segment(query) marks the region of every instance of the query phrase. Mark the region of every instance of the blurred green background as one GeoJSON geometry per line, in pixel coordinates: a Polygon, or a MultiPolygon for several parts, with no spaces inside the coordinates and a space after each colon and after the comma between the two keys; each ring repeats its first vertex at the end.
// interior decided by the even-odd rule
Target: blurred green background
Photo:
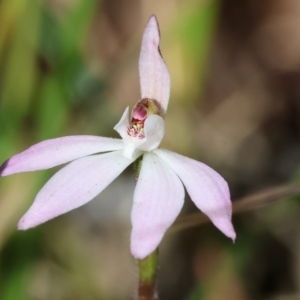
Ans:
{"type": "MultiPolygon", "coordinates": [[[[285,300],[300,299],[300,222],[299,197],[293,187],[286,197],[273,195],[275,202],[264,196],[251,212],[244,206],[244,196],[299,180],[300,168],[300,2],[296,0],[229,0],[225,1],[199,0],[176,1],[116,0],[0,0],[0,161],[42,140],[67,135],[82,134],[118,137],[113,128],[127,105],[133,105],[139,98],[138,58],[143,29],[150,15],[156,14],[160,23],[162,40],[161,49],[171,75],[172,86],[163,147],[207,163],[224,176],[229,183],[233,200],[240,205],[240,213],[233,216],[237,239],[234,245],[209,223],[166,234],[161,246],[159,280],[160,300],[233,300],[256,299],[285,300]]],[[[36,193],[56,169],[7,177],[0,179],[0,300],[98,300],[131,299],[137,284],[136,264],[129,253],[130,213],[134,186],[133,171],[129,169],[90,204],[26,232],[16,232],[16,223],[32,202],[36,193]]],[[[183,214],[196,212],[188,196],[183,214]]]]}

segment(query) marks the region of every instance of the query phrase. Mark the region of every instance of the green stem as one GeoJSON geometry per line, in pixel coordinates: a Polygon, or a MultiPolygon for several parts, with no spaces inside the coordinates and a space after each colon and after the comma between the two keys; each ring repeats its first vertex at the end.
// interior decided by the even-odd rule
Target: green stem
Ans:
{"type": "Polygon", "coordinates": [[[158,250],[157,248],[154,252],[144,259],[138,261],[139,267],[139,279],[138,296],[138,300],[151,300],[155,299],[156,295],[156,278],[158,266],[158,250]]]}

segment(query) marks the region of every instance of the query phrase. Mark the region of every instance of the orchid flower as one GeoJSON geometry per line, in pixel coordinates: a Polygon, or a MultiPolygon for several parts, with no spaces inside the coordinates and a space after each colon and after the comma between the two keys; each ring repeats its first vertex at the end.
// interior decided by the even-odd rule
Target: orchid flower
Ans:
{"type": "Polygon", "coordinates": [[[122,139],[91,136],[68,136],[43,141],[10,158],[1,166],[0,171],[1,177],[17,173],[46,169],[70,162],[53,176],[38,193],[32,205],[18,223],[18,229],[25,230],[36,226],[81,206],[90,201],[102,191],[131,164],[138,158],[142,156],[142,164],[134,192],[131,219],[132,223],[131,244],[131,254],[138,259],[143,259],[154,251],[158,246],[167,230],[172,224],[180,212],[184,202],[184,185],[192,200],[201,211],[208,216],[214,225],[227,236],[234,240],[235,232],[231,222],[231,204],[228,186],[225,180],[216,172],[205,164],[164,149],[158,148],[164,135],[164,116],[167,110],[170,92],[170,75],[159,48],[160,34],[156,16],[151,16],[144,31],[139,61],[139,70],[141,89],[141,100],[137,102],[130,113],[127,106],[119,122],[114,128],[120,135],[122,139]]]}

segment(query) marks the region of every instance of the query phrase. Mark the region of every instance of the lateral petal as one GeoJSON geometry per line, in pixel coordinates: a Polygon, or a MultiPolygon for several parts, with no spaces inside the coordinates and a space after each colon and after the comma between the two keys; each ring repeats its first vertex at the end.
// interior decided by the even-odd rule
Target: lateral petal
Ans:
{"type": "Polygon", "coordinates": [[[172,224],[182,208],[184,200],[184,191],[183,186],[178,177],[170,167],[156,155],[152,153],[147,153],[143,155],[142,167],[138,179],[134,195],[134,200],[131,217],[132,224],[131,243],[131,251],[133,256],[137,259],[143,259],[154,251],[157,247],[162,239],[165,232],[172,224]]]}
{"type": "Polygon", "coordinates": [[[128,132],[129,122],[129,107],[126,107],[126,108],[119,122],[114,126],[114,130],[117,131],[122,138],[122,139],[126,139],[128,135],[127,130],[128,132]]]}
{"type": "Polygon", "coordinates": [[[234,240],[236,236],[231,220],[232,210],[232,205],[230,199],[230,195],[228,186],[225,180],[215,171],[206,165],[197,161],[164,149],[157,149],[153,152],[156,154],[170,166],[176,173],[182,181],[188,192],[192,200],[199,209],[210,218],[214,225],[227,236],[234,240]]]}
{"type": "Polygon", "coordinates": [[[46,140],[34,145],[22,152],[13,156],[2,164],[0,168],[0,176],[5,176],[17,173],[46,169],[89,155],[97,153],[122,149],[123,147],[123,143],[121,139],[117,139],[93,136],[87,136],[83,135],[81,136],[69,136],[46,140]]]}
{"type": "Polygon", "coordinates": [[[162,57],[159,47],[160,39],[160,35],[158,23],[156,18],[153,14],[149,20],[144,31],[139,61],[139,70],[141,90],[141,94],[142,98],[148,98],[156,100],[160,104],[162,111],[163,116],[166,112],[169,100],[170,92],[170,76],[166,65],[162,57]]]}
{"type": "Polygon", "coordinates": [[[108,153],[85,157],[72,162],[68,165],[56,173],[44,186],[37,195],[32,205],[26,213],[21,219],[18,224],[18,229],[25,230],[38,225],[83,205],[91,200],[110,184],[125,168],[134,161],[124,157],[121,150],[108,153]]]}

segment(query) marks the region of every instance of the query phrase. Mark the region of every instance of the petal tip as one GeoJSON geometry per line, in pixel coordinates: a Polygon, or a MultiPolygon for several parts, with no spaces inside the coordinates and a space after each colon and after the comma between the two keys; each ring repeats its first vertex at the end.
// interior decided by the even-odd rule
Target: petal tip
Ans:
{"type": "Polygon", "coordinates": [[[130,244],[131,253],[135,259],[141,260],[145,258],[153,252],[158,246],[162,238],[161,236],[153,235],[145,234],[145,231],[141,232],[136,232],[133,227],[133,230],[131,234],[131,246],[130,244]]]}
{"type": "Polygon", "coordinates": [[[29,211],[26,212],[19,221],[17,225],[17,229],[23,231],[33,228],[47,221],[49,219],[43,220],[38,217],[39,216],[35,216],[29,211]]]}
{"type": "Polygon", "coordinates": [[[157,26],[158,27],[159,27],[158,24],[158,20],[155,14],[152,14],[149,18],[148,23],[146,24],[150,24],[150,23],[157,26]]]}
{"type": "Polygon", "coordinates": [[[230,235],[230,237],[233,243],[235,243],[236,239],[236,234],[234,231],[231,237],[230,235]]]}
{"type": "Polygon", "coordinates": [[[142,260],[144,259],[152,253],[154,251],[148,250],[147,250],[144,248],[139,247],[139,248],[131,246],[131,253],[134,258],[138,260],[142,260]]]}
{"type": "Polygon", "coordinates": [[[134,259],[139,260],[143,260],[146,256],[147,255],[142,255],[139,253],[133,252],[131,249],[131,253],[134,258],[134,259]]]}
{"type": "Polygon", "coordinates": [[[232,222],[225,217],[226,218],[216,219],[211,218],[212,223],[226,236],[232,240],[234,244],[236,237],[236,235],[232,222]]]}
{"type": "Polygon", "coordinates": [[[157,17],[153,14],[154,15],[151,15],[146,25],[144,32],[144,39],[145,39],[152,43],[155,47],[159,47],[160,37],[160,30],[158,21],[157,17]]]}
{"type": "Polygon", "coordinates": [[[23,231],[24,231],[34,226],[27,225],[29,224],[27,223],[25,218],[21,218],[18,223],[17,225],[17,229],[23,231]]]}
{"type": "Polygon", "coordinates": [[[234,229],[232,225],[231,224],[231,228],[229,228],[226,230],[222,230],[222,231],[227,237],[231,239],[234,244],[236,239],[236,234],[234,229]]]}
{"type": "Polygon", "coordinates": [[[8,171],[7,173],[7,169],[9,164],[10,159],[7,159],[0,167],[0,177],[4,177],[5,176],[10,175],[8,171]]]}

